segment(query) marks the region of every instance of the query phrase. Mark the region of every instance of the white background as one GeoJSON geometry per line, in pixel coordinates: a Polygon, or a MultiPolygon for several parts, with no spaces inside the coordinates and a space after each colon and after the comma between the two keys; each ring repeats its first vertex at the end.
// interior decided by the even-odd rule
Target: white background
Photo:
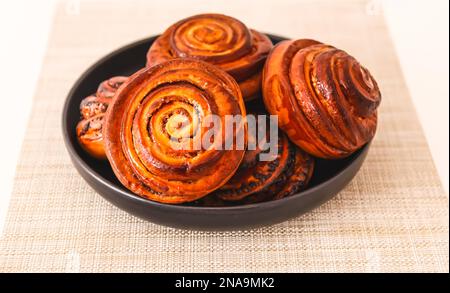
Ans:
{"type": "MultiPolygon", "coordinates": [[[[449,177],[449,59],[449,17],[448,13],[449,9],[447,0],[368,0],[369,7],[383,12],[402,66],[406,82],[431,149],[432,155],[445,189],[448,195],[449,177]]],[[[1,128],[0,159],[0,232],[6,212],[11,192],[15,168],[32,104],[32,98],[39,75],[48,40],[56,0],[43,1],[29,0],[9,0],[2,3],[0,10],[0,61],[1,107],[0,124],[1,128]]],[[[164,1],[160,0],[157,5],[164,5],[164,1]]]]}

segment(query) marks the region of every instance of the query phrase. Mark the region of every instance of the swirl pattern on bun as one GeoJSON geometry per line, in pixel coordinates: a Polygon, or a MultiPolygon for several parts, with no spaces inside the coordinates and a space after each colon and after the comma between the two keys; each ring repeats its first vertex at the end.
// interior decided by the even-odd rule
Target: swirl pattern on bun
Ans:
{"type": "Polygon", "coordinates": [[[267,109],[271,114],[278,115],[281,129],[285,131],[291,140],[304,150],[313,155],[322,158],[335,159],[348,156],[360,148],[374,137],[377,123],[377,108],[381,100],[381,94],[374,78],[356,59],[345,52],[334,47],[320,43],[313,40],[304,39],[293,41],[283,41],[274,48],[268,58],[264,68],[263,77],[263,99],[267,109]]]}
{"type": "Polygon", "coordinates": [[[133,75],[128,82],[123,85],[108,108],[104,130],[107,157],[117,177],[126,188],[143,197],[163,203],[180,203],[193,201],[219,188],[233,175],[243,158],[246,144],[245,106],[238,85],[232,77],[218,68],[205,62],[187,58],[179,58],[151,67],[142,69],[133,75]],[[210,128],[204,120],[213,115],[220,118],[217,135],[209,138],[210,146],[205,146],[205,136],[210,128]],[[241,115],[245,119],[232,131],[224,131],[226,115],[241,115]],[[234,139],[239,134],[245,138],[243,150],[238,148],[234,139]],[[218,145],[230,138],[234,145],[226,150],[218,145]]]}
{"type": "Polygon", "coordinates": [[[267,56],[273,45],[268,37],[254,30],[249,29],[240,21],[231,17],[220,14],[201,14],[184,19],[169,27],[152,45],[147,54],[147,65],[151,66],[175,58],[192,58],[208,62],[221,68],[235,78],[239,85],[243,96],[245,100],[250,100],[259,96],[261,84],[261,71],[267,56]]]}

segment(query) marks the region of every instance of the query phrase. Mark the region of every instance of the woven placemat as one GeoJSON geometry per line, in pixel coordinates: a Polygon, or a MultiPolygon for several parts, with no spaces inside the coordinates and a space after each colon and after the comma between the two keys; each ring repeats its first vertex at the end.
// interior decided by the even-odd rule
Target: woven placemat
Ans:
{"type": "Polygon", "coordinates": [[[398,272],[449,272],[448,200],[440,184],[428,148],[406,89],[395,53],[377,3],[361,1],[274,1],[272,5],[258,6],[259,1],[240,1],[239,5],[224,1],[220,3],[213,1],[165,1],[157,4],[149,1],[91,2],[61,2],[56,12],[53,29],[22,150],[4,231],[0,241],[0,270],[10,272],[117,272],[122,271],[195,272],[264,272],[268,271],[291,272],[351,272],[355,271],[398,272]],[[296,38],[310,37],[333,44],[350,52],[369,68],[378,81],[383,94],[378,131],[365,164],[350,185],[336,197],[319,208],[303,216],[277,225],[255,230],[231,232],[205,232],[178,230],[145,222],[122,211],[105,201],[84,182],[71,164],[63,143],[60,124],[62,107],[65,97],[75,80],[88,66],[107,53],[125,44],[160,32],[176,20],[200,12],[220,12],[234,16],[256,29],[296,38]]]}

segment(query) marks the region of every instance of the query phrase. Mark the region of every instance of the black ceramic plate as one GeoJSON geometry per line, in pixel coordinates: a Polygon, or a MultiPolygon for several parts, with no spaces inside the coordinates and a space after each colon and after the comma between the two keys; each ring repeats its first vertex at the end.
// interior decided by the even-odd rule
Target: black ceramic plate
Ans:
{"type": "MultiPolygon", "coordinates": [[[[119,49],[100,60],[88,69],[78,80],[69,93],[63,109],[62,118],[63,134],[66,146],[74,166],[91,187],[95,189],[100,195],[118,207],[141,218],[160,224],[180,228],[190,229],[219,230],[242,229],[278,223],[304,213],[330,199],[347,185],[355,175],[364,161],[369,148],[369,143],[348,158],[337,160],[316,160],[315,170],[308,188],[298,194],[279,200],[247,205],[227,207],[203,207],[163,204],[142,198],[130,192],[119,183],[107,161],[100,161],[92,158],[81,149],[77,142],[75,128],[80,116],[79,111],[80,101],[85,97],[95,92],[99,82],[116,75],[130,75],[145,65],[146,52],[156,37],[150,37],[119,49]]],[[[277,36],[269,36],[274,43],[285,39],[277,36]]]]}

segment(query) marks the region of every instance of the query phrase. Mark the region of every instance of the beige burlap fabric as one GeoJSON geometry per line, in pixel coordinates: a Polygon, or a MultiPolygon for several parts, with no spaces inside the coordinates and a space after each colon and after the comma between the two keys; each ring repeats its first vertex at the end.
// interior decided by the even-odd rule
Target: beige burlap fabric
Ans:
{"type": "Polygon", "coordinates": [[[268,271],[287,272],[440,272],[449,270],[448,200],[441,187],[428,148],[406,89],[395,53],[376,1],[368,3],[359,1],[275,1],[271,4],[259,1],[225,1],[221,3],[210,1],[166,1],[81,2],[78,12],[77,1],[61,2],[55,14],[54,24],[19,163],[5,228],[0,240],[0,270],[28,272],[119,272],[123,271],[170,272],[264,272],[268,271]],[[68,91],[78,76],[91,64],[110,51],[130,42],[159,32],[178,19],[199,12],[220,12],[235,16],[254,28],[295,38],[311,37],[333,44],[350,52],[369,68],[378,81],[383,94],[378,131],[366,162],[352,183],[334,199],[308,214],[277,225],[250,231],[222,232],[204,232],[177,230],[142,221],[116,208],[97,195],[81,178],[71,164],[63,143],[60,124],[62,104],[68,91]]]}

